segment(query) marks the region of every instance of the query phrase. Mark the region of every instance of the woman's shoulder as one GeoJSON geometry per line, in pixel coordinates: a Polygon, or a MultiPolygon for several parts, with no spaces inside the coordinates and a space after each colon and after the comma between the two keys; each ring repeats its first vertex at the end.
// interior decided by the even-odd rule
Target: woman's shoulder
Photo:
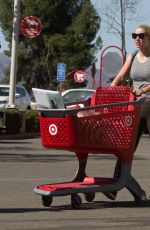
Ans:
{"type": "Polygon", "coordinates": [[[131,63],[131,65],[133,61],[139,51],[137,50],[133,51],[133,52],[129,54],[128,58],[131,63]]]}
{"type": "Polygon", "coordinates": [[[134,58],[138,52],[138,50],[134,50],[131,54],[131,57],[134,58]]]}
{"type": "Polygon", "coordinates": [[[135,57],[138,52],[138,50],[136,50],[134,51],[128,55],[127,60],[126,58],[126,63],[127,61],[130,65],[132,63],[135,57]]]}

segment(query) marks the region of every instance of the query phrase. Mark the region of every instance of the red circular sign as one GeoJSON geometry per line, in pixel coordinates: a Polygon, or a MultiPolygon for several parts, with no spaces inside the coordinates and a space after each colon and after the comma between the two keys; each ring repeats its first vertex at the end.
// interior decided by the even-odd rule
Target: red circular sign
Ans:
{"type": "Polygon", "coordinates": [[[20,25],[21,33],[25,36],[29,38],[33,38],[39,35],[41,31],[42,27],[41,21],[36,17],[32,16],[28,16],[24,18],[21,21],[20,25]]]}
{"type": "Polygon", "coordinates": [[[85,76],[85,71],[79,70],[80,71],[76,71],[76,73],[74,75],[74,80],[79,83],[80,83],[84,82],[86,77],[85,76]]]}

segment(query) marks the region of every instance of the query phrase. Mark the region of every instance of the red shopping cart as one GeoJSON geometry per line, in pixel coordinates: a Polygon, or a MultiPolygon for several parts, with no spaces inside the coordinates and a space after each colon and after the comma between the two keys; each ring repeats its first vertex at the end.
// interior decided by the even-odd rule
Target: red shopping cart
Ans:
{"type": "Polygon", "coordinates": [[[134,102],[134,97],[130,90],[130,88],[125,86],[116,86],[112,87],[98,87],[92,102],[92,106],[88,106],[84,108],[69,109],[63,110],[40,110],[40,123],[42,143],[46,148],[50,148],[70,151],[76,154],[78,162],[78,168],[73,180],[59,183],[38,185],[34,190],[34,192],[42,196],[42,201],[44,206],[50,206],[52,202],[52,198],[56,196],[62,196],[71,195],[71,204],[74,209],[80,208],[82,202],[79,193],[84,193],[86,201],[93,201],[96,192],[107,192],[118,191],[126,187],[134,197],[137,203],[141,203],[147,200],[146,195],[144,191],[136,180],[131,174],[131,168],[135,147],[139,121],[139,117],[141,105],[144,99],[140,99],[134,102]],[[113,154],[118,158],[121,164],[121,169],[120,176],[117,178],[94,177],[86,175],[85,171],[89,153],[96,154],[113,154]],[[87,111],[92,110],[94,114],[83,117],[77,117],[78,112],[87,111]]]}

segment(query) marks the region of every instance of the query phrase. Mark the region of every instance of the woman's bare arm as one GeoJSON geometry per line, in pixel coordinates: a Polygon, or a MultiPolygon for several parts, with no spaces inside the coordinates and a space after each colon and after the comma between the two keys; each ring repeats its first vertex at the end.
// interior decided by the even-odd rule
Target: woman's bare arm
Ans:
{"type": "Polygon", "coordinates": [[[117,75],[114,79],[111,84],[111,86],[114,86],[121,85],[121,84],[125,78],[130,68],[132,57],[132,55],[129,55],[125,63],[118,74],[117,75]]]}

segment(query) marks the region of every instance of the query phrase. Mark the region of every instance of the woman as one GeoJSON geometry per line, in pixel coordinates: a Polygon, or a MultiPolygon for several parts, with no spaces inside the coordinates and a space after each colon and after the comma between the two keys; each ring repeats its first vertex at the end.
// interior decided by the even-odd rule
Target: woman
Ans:
{"type": "MultiPolygon", "coordinates": [[[[150,26],[146,25],[141,25],[136,28],[134,33],[132,33],[132,37],[138,50],[134,56],[134,54],[130,54],[125,63],[120,71],[114,79],[111,84],[111,86],[114,86],[121,85],[123,81],[129,72],[130,72],[130,76],[133,82],[133,91],[136,96],[141,96],[145,94],[150,93],[150,26]]],[[[148,95],[147,96],[147,100],[142,106],[141,115],[141,119],[139,127],[138,135],[136,143],[136,148],[138,144],[141,136],[143,132],[146,128],[147,127],[150,135],[150,100],[150,94],[148,95]]],[[[113,200],[114,200],[116,196],[116,192],[106,192],[108,193],[104,193],[107,197],[113,200]]],[[[119,168],[119,162],[117,162],[117,163],[114,175],[114,176],[118,178],[120,169],[119,168]]]]}
{"type": "MultiPolygon", "coordinates": [[[[133,82],[133,91],[137,97],[145,94],[150,93],[150,26],[145,25],[141,25],[136,28],[136,29],[134,33],[132,33],[132,37],[134,40],[136,46],[139,50],[132,61],[132,54],[128,57],[124,65],[121,70],[118,74],[113,81],[111,85],[112,86],[120,85],[123,81],[129,71],[130,71],[130,75],[133,82]]],[[[147,125],[150,134],[150,104],[149,102],[145,102],[142,107],[141,120],[140,129],[138,134],[137,145],[144,128],[146,127],[143,127],[147,125]]],[[[148,95],[147,98],[150,99],[150,95],[148,95]]]]}

